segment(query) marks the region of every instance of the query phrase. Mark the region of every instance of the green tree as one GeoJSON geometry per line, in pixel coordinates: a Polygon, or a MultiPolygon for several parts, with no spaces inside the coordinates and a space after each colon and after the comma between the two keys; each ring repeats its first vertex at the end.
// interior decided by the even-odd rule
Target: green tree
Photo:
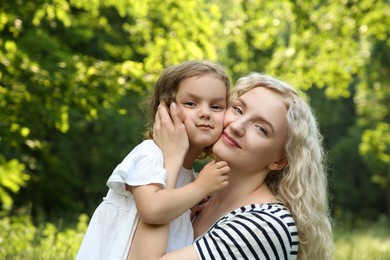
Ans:
{"type": "Polygon", "coordinates": [[[387,214],[390,215],[390,122],[390,108],[388,104],[390,103],[390,55],[389,42],[388,38],[372,44],[372,48],[370,57],[370,61],[365,67],[361,74],[362,80],[357,89],[357,94],[355,98],[357,106],[358,125],[364,129],[359,146],[359,151],[371,172],[371,176],[370,180],[379,186],[380,190],[384,192],[387,209],[387,214]]]}
{"type": "MultiPolygon", "coordinates": [[[[353,197],[348,195],[352,192],[359,193],[349,179],[361,178],[367,183],[365,191],[374,195],[362,199],[360,206],[378,213],[376,204],[370,198],[387,198],[387,211],[390,212],[389,179],[389,120],[389,45],[390,7],[386,1],[363,0],[359,1],[242,1],[219,1],[223,12],[223,30],[226,48],[223,62],[231,69],[234,79],[252,70],[267,73],[286,80],[307,94],[316,110],[329,152],[332,165],[331,183],[334,196],[333,204],[350,213],[356,212],[353,197]],[[350,157],[344,154],[350,150],[350,157]]],[[[385,212],[381,206],[380,212],[385,212]]]]}
{"type": "Polygon", "coordinates": [[[134,145],[140,141],[146,120],[140,102],[146,95],[162,69],[168,65],[190,59],[217,59],[217,54],[212,40],[219,24],[219,12],[215,5],[199,1],[89,1],[85,0],[27,1],[6,1],[0,8],[0,72],[0,109],[7,112],[7,116],[2,114],[0,134],[1,138],[0,152],[6,160],[17,160],[29,175],[29,185],[15,198],[18,205],[32,204],[33,213],[54,212],[64,209],[68,211],[92,210],[106,191],[105,182],[114,167],[134,145]]]}
{"type": "Polygon", "coordinates": [[[384,203],[377,202],[387,200],[387,211],[390,212],[389,133],[389,41],[390,13],[389,4],[384,0],[306,1],[300,0],[264,1],[227,0],[199,1],[116,0],[110,1],[65,0],[47,0],[31,1],[2,1],[0,12],[0,200],[4,208],[10,208],[14,198],[16,206],[31,205],[33,212],[53,213],[60,210],[91,213],[106,191],[105,183],[113,168],[142,138],[142,132],[148,119],[139,101],[145,98],[161,70],[166,66],[190,59],[208,59],[218,61],[225,65],[234,80],[250,71],[259,71],[284,79],[300,89],[312,103],[318,116],[331,164],[330,180],[333,197],[332,204],[335,214],[340,217],[364,213],[356,208],[365,208],[376,214],[364,217],[372,218],[386,211],[384,203]],[[358,188],[370,195],[356,201],[359,194],[358,188]]]}

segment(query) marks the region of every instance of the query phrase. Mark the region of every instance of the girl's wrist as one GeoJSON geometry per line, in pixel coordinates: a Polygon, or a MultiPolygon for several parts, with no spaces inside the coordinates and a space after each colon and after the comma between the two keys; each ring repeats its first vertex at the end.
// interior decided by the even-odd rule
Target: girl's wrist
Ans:
{"type": "Polygon", "coordinates": [[[205,188],[206,186],[201,183],[198,179],[194,179],[196,180],[191,183],[192,184],[194,185],[194,189],[197,194],[199,194],[200,199],[201,199],[209,195],[209,191],[205,188]]]}

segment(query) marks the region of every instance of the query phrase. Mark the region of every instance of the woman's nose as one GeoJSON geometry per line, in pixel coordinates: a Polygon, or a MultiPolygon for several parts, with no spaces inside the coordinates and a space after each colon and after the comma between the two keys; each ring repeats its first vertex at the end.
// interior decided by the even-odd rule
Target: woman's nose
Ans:
{"type": "Polygon", "coordinates": [[[229,124],[230,129],[231,127],[232,132],[238,136],[240,136],[244,135],[245,131],[245,122],[243,120],[237,119],[229,124]]]}

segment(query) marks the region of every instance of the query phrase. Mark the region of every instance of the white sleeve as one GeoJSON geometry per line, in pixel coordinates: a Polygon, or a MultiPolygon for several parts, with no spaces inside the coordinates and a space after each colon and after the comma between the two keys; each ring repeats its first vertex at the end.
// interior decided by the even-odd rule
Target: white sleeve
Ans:
{"type": "MultiPolygon", "coordinates": [[[[127,173],[126,183],[131,186],[136,186],[152,184],[161,184],[165,189],[166,181],[167,176],[166,171],[163,167],[163,162],[157,158],[150,156],[150,154],[146,154],[142,153],[137,156],[132,164],[130,168],[126,169],[127,173]]],[[[123,169],[119,169],[120,172],[123,169]]]]}
{"type": "Polygon", "coordinates": [[[136,186],[152,184],[158,184],[164,187],[166,186],[166,181],[167,175],[166,171],[163,167],[163,156],[161,151],[158,147],[151,139],[143,142],[133,149],[119,165],[114,170],[107,184],[112,189],[122,194],[126,191],[124,183],[132,186],[136,186]]]}

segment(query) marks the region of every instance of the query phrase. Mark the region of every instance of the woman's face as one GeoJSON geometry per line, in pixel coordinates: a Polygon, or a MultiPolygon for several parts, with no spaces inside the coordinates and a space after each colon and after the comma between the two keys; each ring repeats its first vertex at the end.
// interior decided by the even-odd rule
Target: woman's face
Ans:
{"type": "Polygon", "coordinates": [[[257,87],[248,91],[233,102],[226,112],[224,119],[224,130],[222,135],[213,147],[213,151],[220,159],[228,162],[229,166],[254,172],[274,170],[283,168],[285,164],[283,153],[283,146],[285,142],[287,134],[287,121],[286,117],[287,109],[280,96],[275,92],[264,87],[257,87]]]}

